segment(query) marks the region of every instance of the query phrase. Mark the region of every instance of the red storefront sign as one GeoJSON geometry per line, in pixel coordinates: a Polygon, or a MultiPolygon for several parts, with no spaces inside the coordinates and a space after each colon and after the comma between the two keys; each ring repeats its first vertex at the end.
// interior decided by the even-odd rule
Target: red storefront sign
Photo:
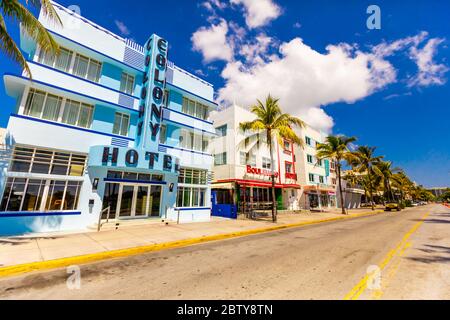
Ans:
{"type": "MultiPolygon", "coordinates": [[[[255,168],[249,165],[247,165],[247,173],[249,174],[253,174],[262,176],[266,176],[270,177],[272,174],[270,170],[263,169],[259,168],[255,168]]],[[[274,172],[275,177],[278,177],[279,173],[278,172],[274,172]]]]}

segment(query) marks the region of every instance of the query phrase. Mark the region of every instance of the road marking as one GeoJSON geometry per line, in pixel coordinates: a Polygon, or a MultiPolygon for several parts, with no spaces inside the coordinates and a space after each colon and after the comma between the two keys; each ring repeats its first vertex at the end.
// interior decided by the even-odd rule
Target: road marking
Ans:
{"type": "MultiPolygon", "coordinates": [[[[383,271],[394,257],[402,255],[407,248],[410,244],[408,240],[419,228],[423,224],[425,220],[431,213],[427,213],[422,217],[421,221],[417,222],[404,236],[402,240],[394,249],[390,250],[379,265],[380,270],[383,271]]],[[[344,300],[357,300],[364,292],[367,288],[367,284],[370,279],[371,275],[367,273],[361,280],[344,298],[344,300]]]]}
{"type": "Polygon", "coordinates": [[[132,248],[107,251],[79,256],[70,257],[47,261],[36,262],[4,267],[0,267],[0,278],[15,276],[26,273],[62,268],[74,265],[81,265],[89,263],[132,256],[169,249],[180,248],[214,241],[223,240],[258,234],[312,225],[323,223],[369,216],[382,213],[382,209],[377,211],[367,212],[359,214],[320,219],[319,220],[302,222],[248,230],[188,239],[137,247],[132,248]]]}

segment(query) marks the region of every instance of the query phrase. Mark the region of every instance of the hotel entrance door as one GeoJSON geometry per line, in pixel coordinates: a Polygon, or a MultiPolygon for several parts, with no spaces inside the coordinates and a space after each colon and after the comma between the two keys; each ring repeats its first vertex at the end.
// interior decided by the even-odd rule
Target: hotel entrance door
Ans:
{"type": "MultiPolygon", "coordinates": [[[[105,191],[103,203],[103,208],[107,208],[110,207],[110,219],[131,218],[160,217],[160,207],[162,188],[162,186],[137,184],[113,183],[107,183],[105,187],[105,191]]],[[[104,212],[102,219],[106,219],[108,214],[104,212]]]]}

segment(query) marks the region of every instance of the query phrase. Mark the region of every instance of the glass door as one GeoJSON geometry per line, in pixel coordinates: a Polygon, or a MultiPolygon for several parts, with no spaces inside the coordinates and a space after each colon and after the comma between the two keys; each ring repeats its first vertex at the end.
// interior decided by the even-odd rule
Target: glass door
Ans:
{"type": "Polygon", "coordinates": [[[135,186],[131,185],[122,185],[121,199],[120,206],[119,216],[120,218],[125,217],[131,217],[133,212],[133,206],[135,190],[135,186]]]}
{"type": "Polygon", "coordinates": [[[136,203],[135,216],[140,217],[144,216],[148,216],[149,212],[149,186],[137,186],[136,203]]]}
{"type": "MultiPolygon", "coordinates": [[[[112,219],[116,219],[116,215],[119,196],[119,194],[120,184],[116,183],[106,183],[105,188],[105,190],[103,202],[103,209],[110,208],[110,213],[109,218],[112,219]]],[[[103,213],[102,219],[104,220],[108,219],[106,209],[103,213]]]]}
{"type": "MultiPolygon", "coordinates": [[[[125,218],[160,217],[160,209],[162,190],[161,186],[133,184],[106,183],[105,192],[103,203],[103,209],[110,207],[110,218],[112,219],[125,218]]],[[[106,212],[102,215],[102,219],[106,219],[106,212]]]]}

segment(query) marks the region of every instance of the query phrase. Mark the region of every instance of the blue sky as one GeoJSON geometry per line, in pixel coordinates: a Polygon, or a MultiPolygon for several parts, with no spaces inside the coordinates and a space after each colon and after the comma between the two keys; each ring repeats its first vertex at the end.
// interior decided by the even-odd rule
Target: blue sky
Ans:
{"type": "MultiPolygon", "coordinates": [[[[170,59],[178,65],[214,84],[218,99],[225,104],[235,102],[246,105],[270,92],[279,97],[282,105],[287,111],[326,131],[358,137],[358,144],[377,146],[379,153],[406,170],[415,181],[426,186],[450,186],[450,112],[449,55],[450,26],[448,22],[450,3],[446,1],[303,1],[269,0],[207,0],[203,1],[167,0],[157,5],[156,1],[59,0],[63,6],[78,5],[82,15],[108,29],[143,44],[152,32],[164,37],[170,42],[170,59]],[[368,6],[375,3],[381,8],[381,30],[369,30],[366,25],[368,6]]],[[[15,101],[5,95],[4,86],[0,86],[0,125],[5,127],[15,101]]],[[[0,71],[5,72],[18,72],[19,68],[0,53],[0,71]]],[[[8,26],[14,38],[18,40],[17,27],[9,21],[8,26]]]]}

